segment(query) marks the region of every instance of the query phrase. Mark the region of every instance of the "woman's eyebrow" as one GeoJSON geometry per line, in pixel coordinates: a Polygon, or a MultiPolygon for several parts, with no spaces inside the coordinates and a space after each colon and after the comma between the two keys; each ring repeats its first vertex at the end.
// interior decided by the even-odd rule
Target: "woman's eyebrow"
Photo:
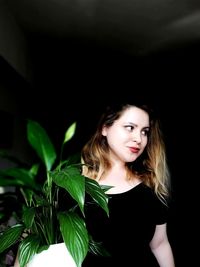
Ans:
{"type": "MultiPolygon", "coordinates": [[[[138,127],[138,124],[131,122],[127,122],[127,123],[136,127],[138,127]]],[[[143,126],[142,129],[150,129],[150,128],[149,124],[148,126],[143,126]]]]}

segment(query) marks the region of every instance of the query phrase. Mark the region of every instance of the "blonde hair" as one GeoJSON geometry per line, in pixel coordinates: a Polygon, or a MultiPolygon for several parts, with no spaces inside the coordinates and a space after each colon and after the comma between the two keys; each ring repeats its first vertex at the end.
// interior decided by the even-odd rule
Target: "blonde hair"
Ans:
{"type": "Polygon", "coordinates": [[[153,111],[144,105],[139,105],[123,104],[119,106],[108,107],[105,113],[101,117],[95,133],[85,145],[82,150],[83,174],[84,175],[97,180],[101,179],[102,175],[111,167],[109,159],[109,149],[106,138],[102,134],[102,130],[103,126],[111,126],[115,120],[119,119],[123,112],[134,105],[148,113],[150,121],[150,131],[148,137],[148,143],[142,155],[135,161],[130,163],[126,163],[127,171],[129,177],[138,176],[143,182],[143,183],[152,188],[161,201],[165,202],[169,195],[170,181],[170,175],[166,157],[166,150],[161,129],[159,120],[154,115],[153,111]]]}

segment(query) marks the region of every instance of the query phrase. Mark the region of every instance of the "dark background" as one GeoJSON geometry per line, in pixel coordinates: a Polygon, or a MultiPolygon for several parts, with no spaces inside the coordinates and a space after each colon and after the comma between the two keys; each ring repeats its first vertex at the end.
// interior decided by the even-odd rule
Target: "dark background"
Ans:
{"type": "MultiPolygon", "coordinates": [[[[71,29],[65,32],[65,24],[56,16],[64,13],[54,12],[53,18],[46,13],[37,13],[35,17],[30,15],[31,9],[22,9],[24,1],[8,1],[18,22],[25,34],[29,47],[33,70],[33,82],[28,82],[21,76],[1,57],[0,63],[1,81],[10,92],[12,98],[17,100],[18,112],[9,116],[10,124],[5,123],[1,131],[1,137],[5,138],[7,147],[14,145],[10,137],[10,130],[13,126],[12,116],[18,119],[21,129],[19,139],[26,139],[25,132],[26,119],[35,119],[43,125],[58,149],[62,141],[66,129],[73,121],[77,121],[77,130],[74,137],[67,146],[68,153],[79,151],[92,133],[103,109],[109,102],[120,101],[132,101],[136,98],[140,98],[152,105],[159,115],[162,123],[166,143],[168,159],[172,177],[172,204],[168,226],[170,239],[177,263],[176,267],[193,266],[198,258],[198,246],[193,244],[199,240],[198,198],[199,170],[199,131],[199,80],[200,44],[198,34],[198,16],[182,28],[176,28],[176,21],[198,12],[198,1],[185,1],[185,9],[179,8],[178,1],[171,6],[166,0],[167,6],[158,4],[155,12],[145,3],[138,14],[130,12],[129,17],[124,16],[126,24],[123,30],[118,20],[118,28],[110,16],[108,25],[103,24],[104,16],[99,16],[98,25],[92,35],[81,31],[81,21],[74,23],[75,19],[67,22],[71,29]],[[165,26],[169,26],[170,31],[166,31],[165,26]]],[[[52,6],[46,7],[46,11],[53,11],[52,6]]],[[[126,10],[130,7],[126,5],[126,10]]]]}
{"type": "Polygon", "coordinates": [[[79,55],[71,50],[71,58],[77,57],[76,66],[71,62],[70,67],[65,65],[66,55],[62,54],[54,58],[46,48],[44,55],[49,64],[43,65],[42,60],[38,67],[38,73],[34,86],[27,83],[16,75],[13,86],[17,92],[20,103],[20,119],[25,127],[25,122],[27,118],[36,120],[43,125],[58,149],[63,139],[65,130],[73,121],[77,121],[77,132],[66,148],[68,153],[79,151],[92,132],[103,109],[107,103],[122,100],[129,100],[134,102],[134,98],[140,98],[149,103],[155,108],[161,120],[166,142],[168,159],[172,177],[172,204],[168,226],[169,236],[175,255],[177,266],[182,266],[183,260],[189,264],[196,259],[197,247],[193,246],[193,240],[197,235],[198,221],[197,217],[198,211],[198,165],[198,155],[199,140],[198,127],[199,121],[197,108],[199,104],[198,92],[199,84],[198,70],[195,66],[195,61],[200,58],[195,46],[190,47],[184,47],[184,51],[172,50],[140,59],[111,51],[103,50],[96,47],[92,47],[92,56],[86,49],[87,57],[79,55]]]}

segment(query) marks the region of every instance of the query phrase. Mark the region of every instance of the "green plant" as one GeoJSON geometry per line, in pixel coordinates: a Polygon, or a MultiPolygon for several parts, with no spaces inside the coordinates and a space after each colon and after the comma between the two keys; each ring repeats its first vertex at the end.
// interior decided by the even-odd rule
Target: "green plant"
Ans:
{"type": "Polygon", "coordinates": [[[85,196],[88,194],[94,202],[102,208],[108,214],[109,213],[107,204],[108,200],[105,192],[106,188],[99,185],[96,181],[81,175],[81,165],[80,161],[72,160],[73,157],[69,157],[65,160],[62,159],[64,145],[72,138],[75,132],[76,123],[73,123],[66,131],[61,148],[60,158],[58,158],[55,148],[45,130],[38,122],[29,120],[27,124],[27,137],[30,144],[35,151],[40,160],[40,164],[34,164],[28,168],[18,166],[0,171],[0,186],[4,187],[10,185],[16,187],[20,193],[18,200],[22,202],[21,209],[12,214],[16,219],[16,224],[8,227],[0,233],[0,253],[2,253],[14,245],[19,245],[19,263],[21,267],[26,265],[34,254],[48,248],[49,245],[64,242],[78,267],[80,267],[89,250],[94,250],[95,244],[87,230],[87,227],[85,219],[84,208],[87,203],[85,196]]]}

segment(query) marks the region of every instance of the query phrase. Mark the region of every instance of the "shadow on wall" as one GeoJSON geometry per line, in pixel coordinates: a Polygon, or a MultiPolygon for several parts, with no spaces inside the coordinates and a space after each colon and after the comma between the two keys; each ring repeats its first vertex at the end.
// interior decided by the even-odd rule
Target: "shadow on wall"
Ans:
{"type": "Polygon", "coordinates": [[[0,134],[0,149],[11,149],[13,145],[13,141],[14,125],[14,119],[13,115],[5,111],[1,110],[0,111],[0,123],[1,127],[0,134]]]}

